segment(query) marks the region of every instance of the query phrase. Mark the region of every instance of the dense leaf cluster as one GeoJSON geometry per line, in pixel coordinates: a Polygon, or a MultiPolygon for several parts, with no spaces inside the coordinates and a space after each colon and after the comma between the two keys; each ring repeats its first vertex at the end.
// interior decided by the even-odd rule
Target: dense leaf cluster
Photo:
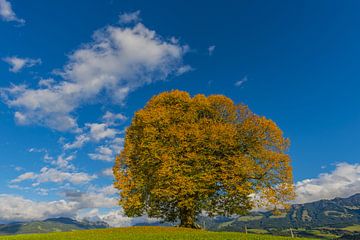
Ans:
{"type": "Polygon", "coordinates": [[[175,221],[180,220],[182,226],[193,227],[197,215],[203,211],[211,215],[217,214],[221,215],[244,214],[256,204],[266,204],[282,208],[294,196],[290,163],[290,159],[286,152],[289,145],[289,140],[283,137],[283,133],[273,121],[254,114],[244,105],[235,105],[231,99],[221,95],[214,95],[207,97],[203,95],[197,95],[192,98],[188,93],[180,91],[172,91],[160,94],[152,98],[143,109],[137,111],[126,133],[124,149],[117,158],[114,168],[114,174],[116,179],[115,187],[119,189],[121,195],[120,204],[128,216],[138,216],[146,213],[152,217],[162,218],[167,221],[175,221]]]}

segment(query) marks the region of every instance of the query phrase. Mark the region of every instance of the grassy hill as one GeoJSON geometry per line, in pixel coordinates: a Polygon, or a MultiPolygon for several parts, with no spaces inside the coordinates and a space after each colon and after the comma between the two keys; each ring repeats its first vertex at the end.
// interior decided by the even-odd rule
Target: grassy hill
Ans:
{"type": "Polygon", "coordinates": [[[88,230],[58,233],[36,234],[9,236],[4,236],[0,237],[0,240],[66,240],[70,239],[73,240],[239,240],[243,239],[250,240],[280,240],[293,239],[295,238],[273,236],[269,235],[262,235],[227,232],[212,232],[201,230],[196,230],[172,227],[129,227],[127,228],[114,228],[106,229],[88,230]]]}

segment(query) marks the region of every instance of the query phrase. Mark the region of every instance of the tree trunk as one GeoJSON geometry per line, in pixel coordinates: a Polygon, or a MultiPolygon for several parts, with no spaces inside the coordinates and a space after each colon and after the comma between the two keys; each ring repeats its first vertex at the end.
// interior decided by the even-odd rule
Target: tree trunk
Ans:
{"type": "Polygon", "coordinates": [[[199,228],[197,224],[195,222],[195,214],[194,210],[185,208],[184,209],[180,209],[180,227],[191,228],[199,228]]]}

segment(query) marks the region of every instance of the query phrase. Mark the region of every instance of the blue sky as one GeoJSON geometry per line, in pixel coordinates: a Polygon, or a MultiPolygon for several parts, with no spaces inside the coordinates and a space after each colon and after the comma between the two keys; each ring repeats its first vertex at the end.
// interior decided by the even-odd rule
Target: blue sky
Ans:
{"type": "Polygon", "coordinates": [[[140,109],[154,94],[174,89],[184,90],[194,94],[224,94],[239,103],[246,103],[255,113],[273,119],[291,140],[290,154],[292,158],[299,203],[323,198],[344,197],[360,191],[359,141],[360,123],[359,67],[360,41],[359,1],[206,1],[191,1],[129,1],[103,0],[83,1],[0,0],[0,173],[0,202],[8,207],[0,210],[0,221],[27,220],[61,216],[100,218],[115,226],[131,224],[145,219],[132,219],[124,217],[116,206],[116,192],[110,187],[113,180],[109,170],[112,166],[114,157],[122,148],[123,132],[136,110],[140,109]]]}

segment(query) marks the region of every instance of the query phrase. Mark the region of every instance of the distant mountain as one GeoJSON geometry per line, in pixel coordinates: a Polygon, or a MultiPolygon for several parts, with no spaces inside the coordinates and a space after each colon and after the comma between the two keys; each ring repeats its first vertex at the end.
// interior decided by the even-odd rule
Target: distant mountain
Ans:
{"type": "Polygon", "coordinates": [[[208,229],[219,231],[243,231],[247,230],[260,233],[270,233],[284,235],[289,235],[290,228],[299,235],[306,236],[328,237],[330,240],[337,236],[349,235],[354,236],[353,232],[360,232],[360,193],[347,198],[337,198],[330,200],[322,200],[314,202],[302,204],[296,204],[292,205],[288,212],[279,215],[275,215],[270,212],[260,212],[252,213],[246,216],[242,216],[234,218],[219,217],[211,219],[205,218],[199,219],[200,225],[204,226],[208,229]]]}
{"type": "Polygon", "coordinates": [[[279,229],[294,228],[313,228],[318,227],[343,228],[348,226],[360,224],[360,194],[356,194],[348,198],[336,198],[332,200],[322,200],[314,202],[302,204],[293,204],[288,212],[278,215],[273,215],[272,212],[258,212],[236,218],[229,219],[223,218],[220,224],[216,224],[216,218],[214,221],[215,225],[213,226],[219,230],[229,230],[244,229],[245,226],[249,228],[255,228],[268,229],[275,228],[279,229]]]}
{"type": "Polygon", "coordinates": [[[104,222],[100,222],[78,221],[68,218],[52,218],[43,221],[21,222],[12,223],[0,225],[0,235],[20,234],[31,233],[40,233],[57,232],[61,232],[77,230],[93,229],[102,228],[107,228],[110,226],[104,222]]]}

